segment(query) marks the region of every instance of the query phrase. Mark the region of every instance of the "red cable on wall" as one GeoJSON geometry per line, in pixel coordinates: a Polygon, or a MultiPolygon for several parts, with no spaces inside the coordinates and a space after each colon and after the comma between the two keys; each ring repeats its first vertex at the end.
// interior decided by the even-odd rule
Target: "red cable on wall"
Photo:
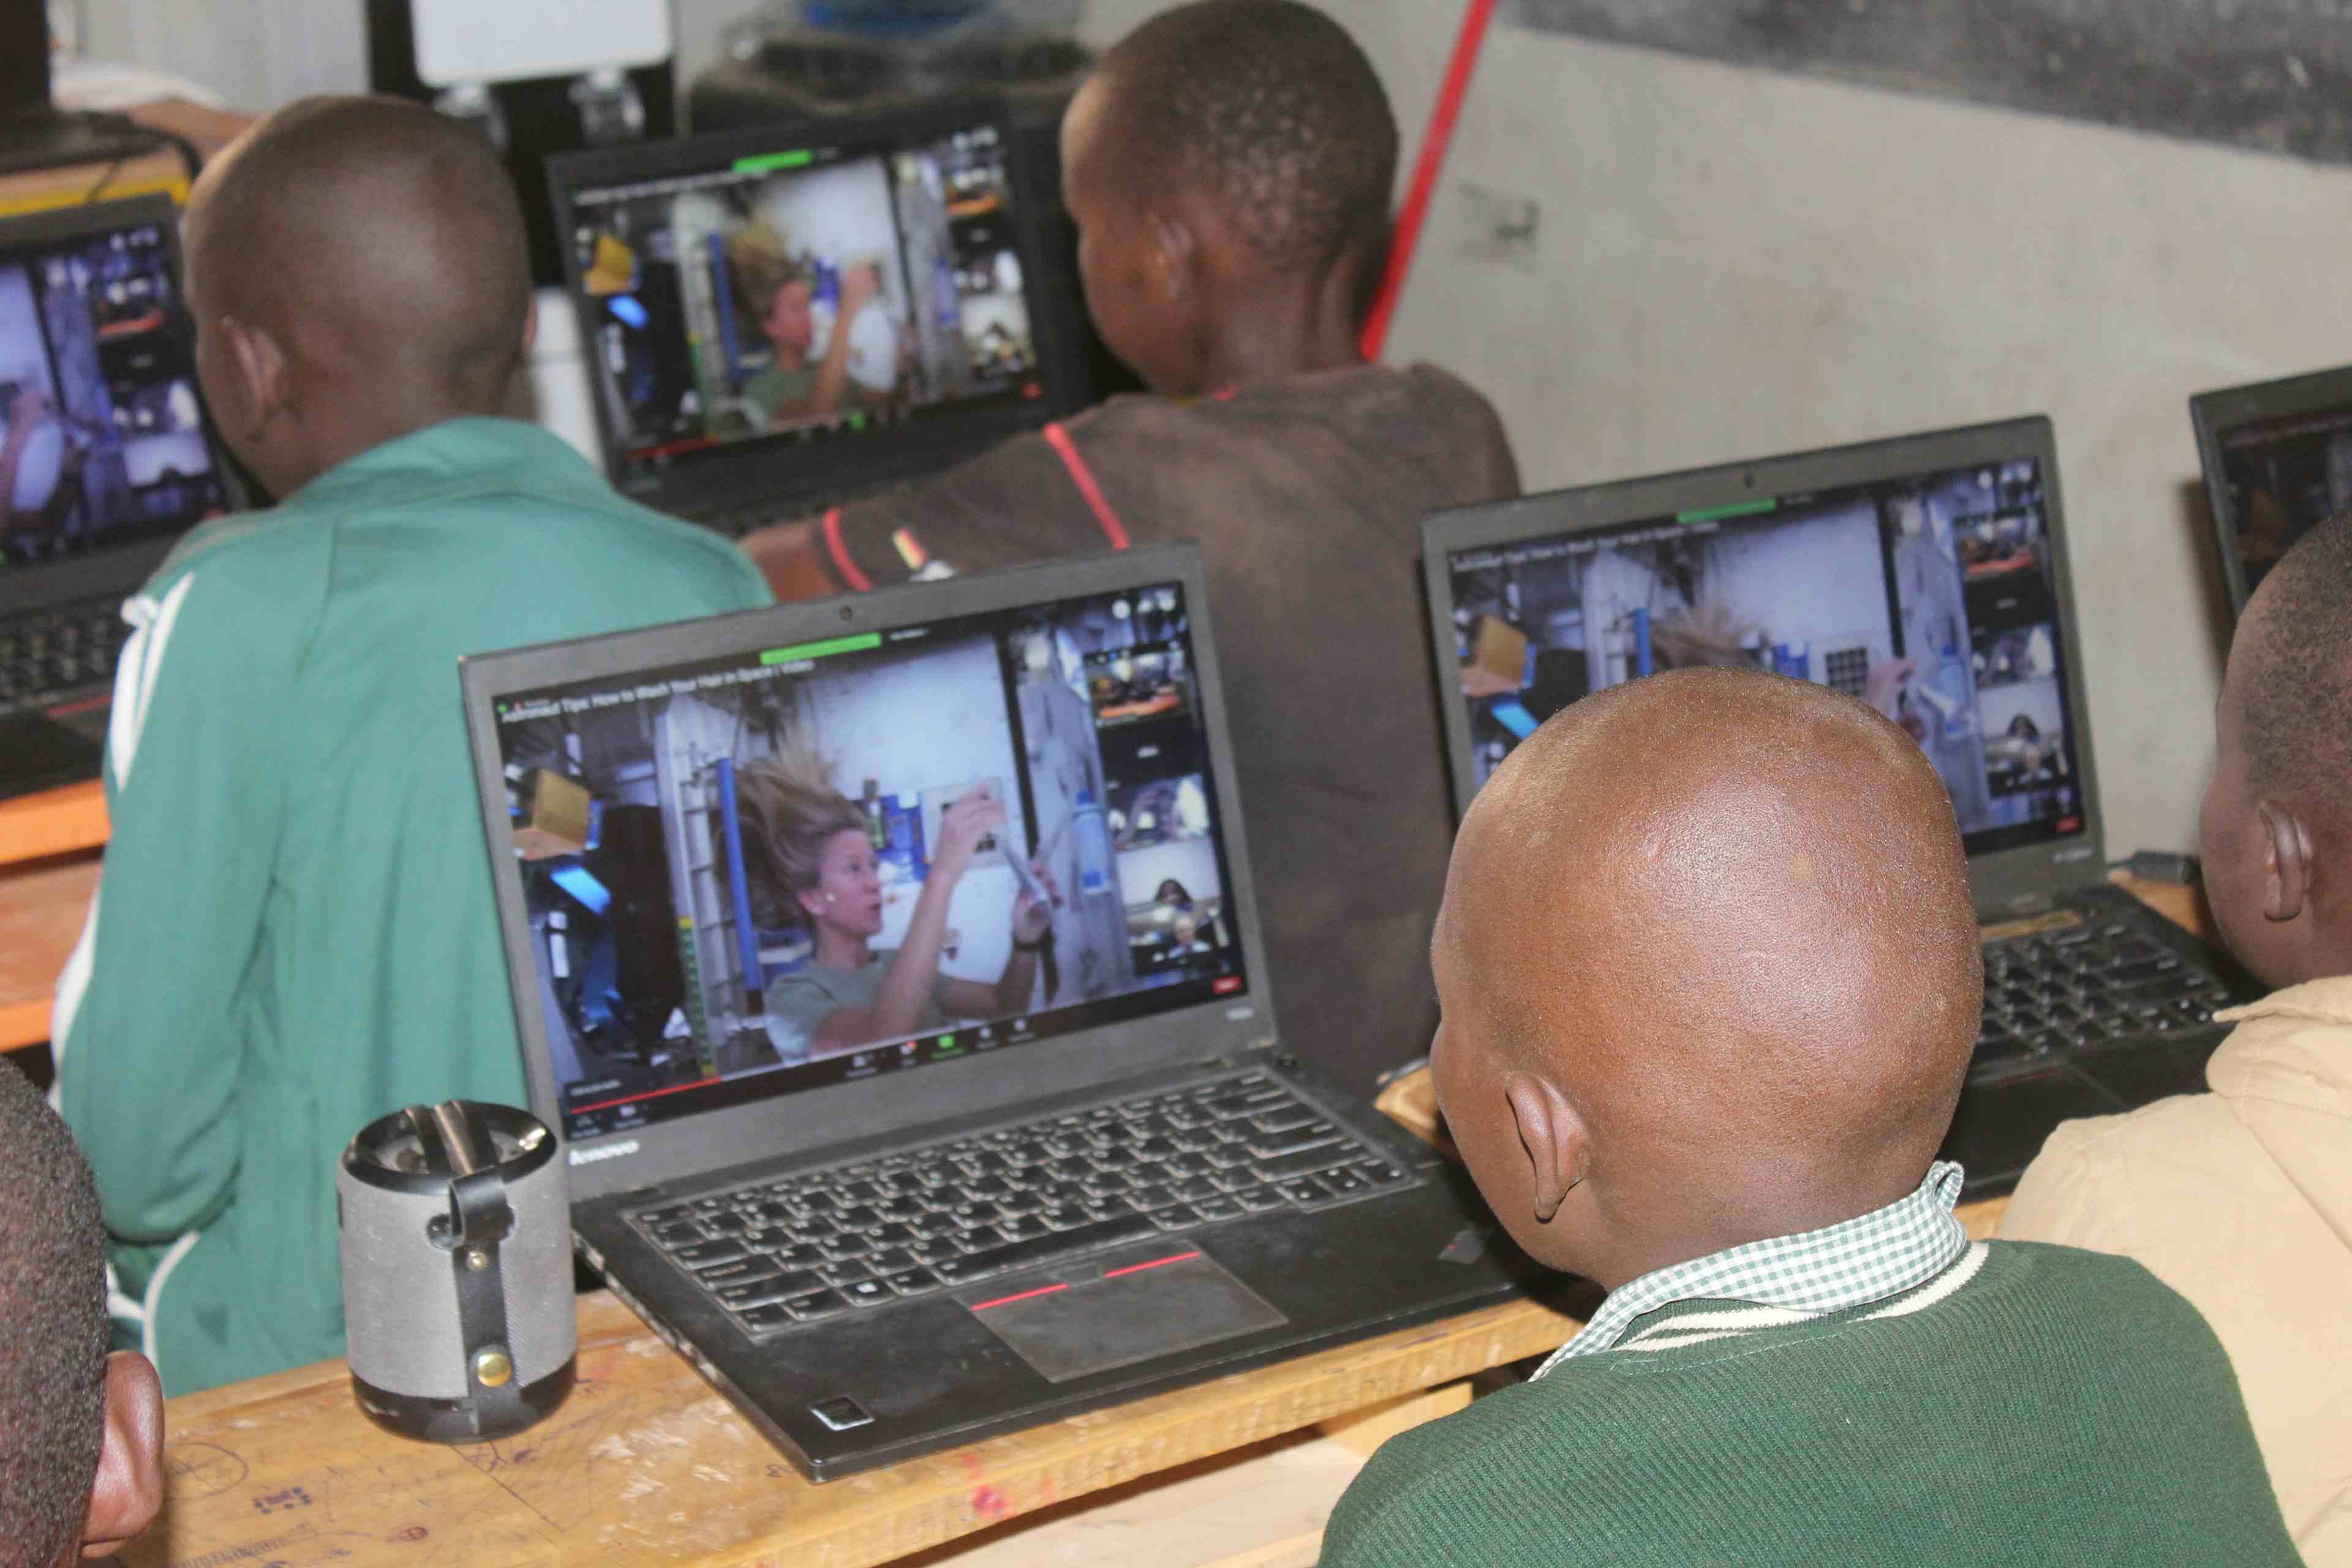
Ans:
{"type": "Polygon", "coordinates": [[[1360,346],[1365,360],[1378,361],[1408,274],[1484,39],[1496,8],[1496,0],[1470,0],[1427,132],[1407,199],[1395,228],[1385,272],[1362,331],[1360,346]]]}

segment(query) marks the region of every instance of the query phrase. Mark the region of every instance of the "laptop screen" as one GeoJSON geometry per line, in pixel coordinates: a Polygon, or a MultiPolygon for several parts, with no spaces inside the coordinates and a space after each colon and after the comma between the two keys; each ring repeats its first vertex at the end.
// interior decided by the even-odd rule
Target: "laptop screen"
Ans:
{"type": "Polygon", "coordinates": [[[1917,739],[1947,784],[1971,856],[2075,836],[2085,829],[2075,735],[2063,663],[2067,645],[2048,532],[2042,463],[2021,456],[2007,461],[1606,525],[1453,552],[1449,558],[1459,679],[1450,684],[1466,708],[1477,784],[1542,721],[1581,696],[1651,672],[1688,666],[1759,668],[1836,687],[1875,707],[1917,739]]]}
{"type": "Polygon", "coordinates": [[[137,216],[121,224],[58,236],[51,222],[30,220],[36,237],[12,237],[10,224],[0,223],[0,570],[83,555],[169,536],[230,508],[228,482],[206,432],[194,367],[188,320],[173,263],[170,218],[142,203],[137,216]]]}
{"type": "Polygon", "coordinates": [[[744,153],[741,136],[727,136],[708,164],[632,183],[580,184],[568,193],[589,358],[623,486],[756,444],[853,441],[879,430],[994,406],[1016,407],[1048,396],[1024,279],[1006,131],[979,117],[958,129],[867,134],[835,145],[797,142],[744,153]]]}
{"type": "Polygon", "coordinates": [[[2243,593],[2250,595],[2287,548],[2313,526],[2352,503],[2352,395],[2340,405],[2223,426],[2215,432],[2228,502],[2221,522],[2224,548],[2234,554],[2242,570],[2243,593]]]}
{"type": "Polygon", "coordinates": [[[1013,1050],[1046,1037],[1240,994],[1247,985],[1183,591],[1172,583],[802,644],[492,698],[544,1023],[566,1134],[575,1140],[875,1076],[1013,1050]]]}

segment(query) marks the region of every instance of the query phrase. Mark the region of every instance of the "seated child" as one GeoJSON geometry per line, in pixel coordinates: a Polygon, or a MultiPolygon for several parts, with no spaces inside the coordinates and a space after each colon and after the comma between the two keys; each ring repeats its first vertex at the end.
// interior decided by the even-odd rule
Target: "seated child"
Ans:
{"type": "Polygon", "coordinates": [[[523,216],[501,163],[477,133],[425,109],[386,100],[322,98],[269,115],[207,167],[193,193],[184,226],[197,374],[226,442],[281,504],[196,529],[124,610],[135,629],[121,658],[105,769],[112,836],[89,929],[58,983],[55,1033],[62,1109],[96,1171],[121,1289],[144,1305],[146,1345],[173,1395],[342,1353],[334,1174],[336,1156],[360,1126],[401,1106],[457,1096],[519,1104],[526,1089],[456,669],[459,656],[760,605],[769,599],[761,577],[727,541],[623,501],[593,466],[543,429],[493,416],[531,332],[523,216]]]}
{"type": "Polygon", "coordinates": [[[1449,1130],[1501,1224],[1534,1259],[1608,1289],[1593,1320],[1529,1381],[1389,1442],[1342,1499],[1325,1538],[1326,1565],[1822,1563],[2291,1564],[2294,1562],[2225,1355],[2194,1310],[2137,1265],[2063,1247],[1969,1242],[1950,1212],[1963,1173],[1933,1158],[1956,1104],[1978,1023],[1981,963],[1964,857],[1947,793],[1916,744],[1892,723],[1834,690],[1758,673],[1700,668],[1635,681],[1571,705],[1519,748],[1482,791],[1461,832],[1431,953],[1443,1017],[1432,1065],[1449,1130]]]}
{"type": "Polygon", "coordinates": [[[2025,1174],[2000,1228],[2003,1237],[2065,1243],[2136,1258],[2204,1312],[2231,1355],[2288,1526],[2312,1568],[2352,1568],[2352,512],[2321,524],[2293,545],[2258,587],[2239,623],[2216,715],[2219,761],[2204,805],[2200,835],[2205,889],[2223,942],[2275,994],[2221,1017],[2238,1026],[2208,1062],[2209,1094],[2172,1098],[2130,1114],[2062,1124],[2025,1174]]]}
{"type": "Polygon", "coordinates": [[[163,1503],[163,1404],[154,1368],[137,1352],[108,1352],[104,1234],[90,1172],[65,1126],[16,1068],[0,1063],[0,1148],[7,1151],[5,1178],[0,1181],[0,1564],[7,1568],[54,1568],[112,1552],[143,1532],[163,1503]]]}
{"type": "Polygon", "coordinates": [[[1367,364],[1358,348],[1360,310],[1383,263],[1399,138],[1387,97],[1368,59],[1338,22],[1297,0],[1203,0],[1162,11],[1116,45],[1070,106],[1061,130],[1067,206],[1078,227],[1086,305],[1104,340],[1150,386],[1038,435],[1023,436],[934,479],[745,540],[782,598],[806,598],[950,570],[968,572],[1134,544],[1195,539],[1203,550],[1253,864],[1262,887],[1266,952],[1283,1038],[1357,1087],[1425,1048],[1433,1021],[1422,960],[1444,878],[1451,807],[1418,580],[1419,523],[1427,511],[1517,495],[1518,475],[1499,419],[1485,396],[1441,368],[1367,364]]]}

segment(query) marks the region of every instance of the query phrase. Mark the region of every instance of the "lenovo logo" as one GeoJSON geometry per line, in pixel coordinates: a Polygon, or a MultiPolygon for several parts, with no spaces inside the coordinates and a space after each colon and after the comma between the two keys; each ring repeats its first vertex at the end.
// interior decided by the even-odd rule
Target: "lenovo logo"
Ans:
{"type": "Polygon", "coordinates": [[[569,1150],[569,1163],[574,1166],[593,1163],[635,1154],[640,1151],[640,1143],[634,1139],[594,1149],[585,1149],[575,1146],[569,1150]]]}

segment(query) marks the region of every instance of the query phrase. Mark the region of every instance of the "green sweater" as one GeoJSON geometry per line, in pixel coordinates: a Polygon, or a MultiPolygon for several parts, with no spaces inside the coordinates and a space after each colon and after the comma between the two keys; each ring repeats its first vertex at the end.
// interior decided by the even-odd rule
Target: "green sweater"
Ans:
{"type": "MultiPolygon", "coordinates": [[[[1619,1568],[1822,1564],[1968,1568],[2032,1563],[2081,1568],[2296,1564],[2224,1352],[2196,1311],[2137,1263],[2061,1247],[1995,1242],[1981,1269],[1954,1294],[1910,1315],[1864,1321],[1877,1308],[1657,1351],[1621,1350],[1564,1362],[1549,1374],[1389,1441],[1342,1499],[1325,1537],[1324,1568],[1470,1568],[1604,1563],[1619,1568]]],[[[1738,1304],[1692,1301],[1639,1319],[1632,1334],[1675,1318],[1723,1311],[1738,1304]]]]}
{"type": "Polygon", "coordinates": [[[591,465],[546,431],[510,421],[465,418],[385,444],[316,479],[278,508],[196,530],[125,610],[136,628],[118,676],[105,774],[112,835],[84,944],[60,978],[55,1030],[62,1110],[96,1172],[121,1289],[143,1305],[167,1392],[173,1395],[342,1353],[334,1161],[360,1126],[404,1104],[457,1096],[520,1104],[527,1099],[456,667],[459,655],[761,605],[770,598],[759,574],[727,541],[623,501],[591,465]]]}

